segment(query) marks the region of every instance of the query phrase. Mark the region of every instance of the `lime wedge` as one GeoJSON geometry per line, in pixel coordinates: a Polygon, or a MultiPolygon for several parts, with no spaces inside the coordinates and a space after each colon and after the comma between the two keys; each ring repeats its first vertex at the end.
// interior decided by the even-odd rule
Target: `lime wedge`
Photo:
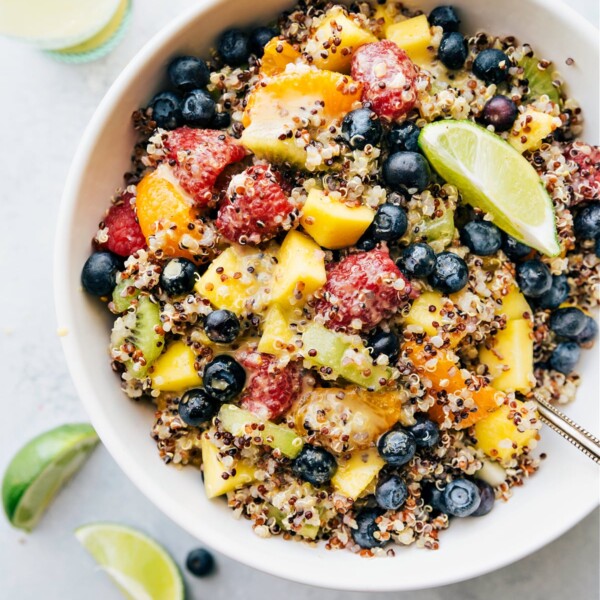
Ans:
{"type": "Polygon", "coordinates": [[[183,600],[185,593],[184,585],[180,572],[170,555],[156,542],[144,534],[131,528],[111,523],[95,523],[79,527],[75,532],[76,537],[113,581],[128,600],[183,600]]]}
{"type": "Polygon", "coordinates": [[[34,528],[48,505],[60,489],[79,469],[99,441],[96,433],[90,424],[66,424],[58,427],[42,434],[30,441],[17,453],[8,466],[5,472],[2,485],[2,496],[4,509],[11,524],[18,528],[30,531],[34,528]]]}
{"type": "Polygon", "coordinates": [[[419,139],[419,145],[434,168],[445,181],[456,186],[466,202],[489,213],[497,226],[520,241],[549,256],[556,256],[560,251],[557,237],[553,205],[538,174],[527,160],[500,137],[469,121],[444,120],[429,124],[422,129],[419,139]]]}

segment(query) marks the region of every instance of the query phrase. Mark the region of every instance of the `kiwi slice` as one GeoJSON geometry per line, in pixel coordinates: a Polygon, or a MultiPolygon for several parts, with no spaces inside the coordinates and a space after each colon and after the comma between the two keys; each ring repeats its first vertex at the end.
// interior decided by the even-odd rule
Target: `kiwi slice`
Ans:
{"type": "Polygon", "coordinates": [[[142,355],[146,364],[141,364],[140,360],[129,360],[126,364],[128,371],[137,378],[143,378],[152,364],[161,354],[165,345],[161,325],[159,306],[147,296],[141,296],[135,310],[116,320],[111,339],[112,347],[118,348],[125,343],[133,344],[142,355]]]}
{"type": "Polygon", "coordinates": [[[529,90],[527,97],[531,100],[536,99],[543,95],[547,95],[552,102],[561,103],[561,90],[554,85],[552,75],[553,69],[550,67],[544,70],[538,69],[539,59],[534,56],[524,56],[518,63],[524,70],[523,78],[527,79],[529,90]]]}
{"type": "Polygon", "coordinates": [[[135,287],[133,293],[124,295],[124,291],[129,287],[133,287],[134,281],[132,278],[128,278],[119,282],[113,290],[111,311],[117,314],[120,314],[126,311],[130,307],[132,302],[139,296],[140,290],[135,287]]]}

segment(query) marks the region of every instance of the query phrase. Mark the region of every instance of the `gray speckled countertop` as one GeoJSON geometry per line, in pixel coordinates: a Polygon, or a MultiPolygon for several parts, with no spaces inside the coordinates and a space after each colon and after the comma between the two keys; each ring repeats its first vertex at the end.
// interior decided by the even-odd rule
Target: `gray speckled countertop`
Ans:
{"type": "MultiPolygon", "coordinates": [[[[56,332],[52,293],[51,263],[55,221],[64,179],[85,125],[103,94],[129,59],[156,30],[190,4],[190,0],[145,0],[136,2],[133,24],[125,40],[112,55],[96,63],[82,66],[63,65],[18,44],[0,38],[0,117],[2,142],[0,146],[0,290],[0,373],[3,432],[0,438],[0,473],[15,451],[30,437],[57,424],[87,419],[69,378],[56,332]]],[[[117,521],[139,527],[161,540],[181,565],[197,542],[165,518],[127,479],[103,448],[99,447],[88,464],[57,498],[33,536],[13,530],[0,516],[0,597],[11,600],[70,599],[107,600],[121,597],[105,576],[96,569],[71,533],[79,524],[100,520],[117,521]]],[[[186,577],[191,599],[234,600],[285,597],[295,600],[361,600],[390,597],[418,600],[495,600],[524,597],[528,600],[552,600],[567,597],[591,600],[599,598],[599,516],[597,511],[562,538],[521,562],[486,576],[444,588],[405,594],[366,594],[325,591],[279,580],[218,556],[218,573],[204,581],[186,577]]],[[[570,4],[598,23],[598,4],[592,0],[571,0],[570,4]]]]}

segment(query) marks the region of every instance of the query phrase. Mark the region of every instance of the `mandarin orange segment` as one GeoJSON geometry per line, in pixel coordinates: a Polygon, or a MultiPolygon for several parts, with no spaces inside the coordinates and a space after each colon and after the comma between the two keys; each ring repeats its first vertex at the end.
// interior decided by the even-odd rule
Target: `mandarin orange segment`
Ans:
{"type": "MultiPolygon", "coordinates": [[[[484,385],[478,389],[470,390],[467,381],[461,370],[460,364],[452,359],[448,352],[442,349],[437,349],[435,356],[428,355],[422,346],[412,342],[405,342],[403,349],[408,352],[408,357],[413,364],[424,369],[423,376],[430,380],[432,384],[432,392],[435,397],[441,392],[456,394],[473,400],[477,409],[467,415],[461,414],[460,416],[450,412],[449,416],[455,429],[463,429],[471,426],[498,408],[504,396],[502,393],[488,385],[484,385]]],[[[438,400],[429,411],[430,418],[439,424],[443,423],[447,415],[444,409],[444,404],[438,400]]]]}
{"type": "Polygon", "coordinates": [[[137,217],[143,234],[147,241],[149,248],[162,250],[165,257],[183,257],[197,262],[202,258],[206,241],[202,222],[197,219],[198,209],[194,208],[192,201],[176,184],[169,180],[169,173],[167,165],[161,165],[158,169],[145,176],[139,183],[137,187],[136,207],[137,217]]]}
{"type": "Polygon", "coordinates": [[[267,43],[264,49],[264,53],[261,62],[260,73],[270,77],[282,73],[288,64],[293,63],[302,55],[288,42],[275,37],[267,43]]]}

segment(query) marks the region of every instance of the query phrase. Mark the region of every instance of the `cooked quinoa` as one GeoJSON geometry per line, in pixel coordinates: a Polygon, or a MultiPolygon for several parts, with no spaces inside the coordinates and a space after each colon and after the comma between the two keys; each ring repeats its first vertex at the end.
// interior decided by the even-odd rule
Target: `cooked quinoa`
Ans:
{"type": "MultiPolygon", "coordinates": [[[[107,307],[118,316],[112,333],[111,358],[126,396],[156,405],[152,435],[164,463],[203,470],[202,444],[213,446],[225,482],[252,464],[254,479],[227,491],[226,501],[236,517],[247,518],[260,538],[275,535],[367,555],[392,555],[401,545],[438,549],[440,532],[449,526],[449,516],[430,499],[455,480],[486,481],[493,486],[497,500],[507,500],[541,465],[535,451],[541,426],[536,411],[536,399],[564,405],[574,400],[580,379],[576,371],[565,375],[549,366],[560,339],[550,327],[551,311],[532,301],[517,318],[532,323],[533,354],[527,389],[498,391],[493,408],[505,410],[507,422],[526,441],[520,446],[506,439],[486,453],[474,425],[464,426],[478,409],[477,394],[495,380],[489,366],[480,360],[482,347],[493,353],[495,336],[510,326],[502,304],[517,287],[517,264],[500,249],[489,256],[478,255],[461,242],[460,228],[471,219],[493,220],[492,216],[465,204],[458,188],[434,176],[424,190],[397,191],[387,185],[381,167],[391,152],[385,143],[351,147],[338,117],[325,127],[328,105],[317,102],[279,139],[306,153],[302,170],[282,159],[268,193],[271,202],[289,202],[290,213],[273,221],[280,232],[271,239],[266,235],[269,210],[259,217],[236,210],[240,220],[229,228],[258,223],[255,237],[237,239],[243,258],[239,271],[215,270],[216,280],[178,295],[169,292],[164,281],[171,239],[179,226],[175,210],[171,225],[160,228],[127,257],[117,276],[117,291],[107,307]],[[378,414],[378,435],[395,425],[384,421],[391,411],[399,427],[409,429],[428,414],[439,426],[439,441],[431,447],[419,447],[405,466],[387,465],[353,498],[330,483],[315,486],[299,476],[293,460],[263,439],[264,425],[250,424],[233,436],[218,415],[200,425],[189,425],[180,413],[185,389],[168,390],[131,340],[144,299],[147,311],[157,310],[160,322],[152,332],[167,349],[176,342],[189,353],[192,370],[206,379],[205,367],[223,353],[236,358],[249,374],[240,402],[252,412],[264,401],[263,414],[310,445],[326,450],[341,465],[376,446],[367,415],[378,414]],[[400,206],[408,222],[400,239],[322,250],[328,283],[307,293],[303,283],[292,290],[287,316],[289,337],[276,343],[273,355],[260,349],[279,262],[279,247],[287,230],[314,224],[303,219],[302,209],[316,190],[341,206],[377,208],[386,205],[400,206]],[[393,265],[407,245],[426,242],[436,254],[448,251],[464,260],[469,279],[459,293],[445,294],[426,310],[439,316],[431,333],[411,314],[418,298],[437,293],[429,278],[396,276],[393,265]],[[355,368],[365,380],[378,368],[384,373],[382,393],[351,384],[328,365],[315,366],[316,350],[304,346],[304,336],[314,325],[340,331],[349,347],[340,368],[355,368]],[[204,323],[215,310],[214,295],[228,284],[250,291],[238,313],[239,333],[225,346],[211,340],[204,323]],[[393,474],[403,478],[407,496],[400,509],[381,509],[369,533],[376,542],[370,549],[356,542],[358,516],[376,506],[376,485],[393,474]],[[333,287],[332,273],[364,252],[383,252],[378,273],[364,275],[364,282],[386,271],[385,292],[356,290],[345,280],[333,287]],[[385,333],[395,332],[402,340],[397,358],[382,354],[371,362],[365,340],[374,328],[385,333]],[[435,380],[443,356],[454,363],[445,380],[435,380]],[[390,402],[382,394],[393,393],[393,408],[369,407],[369,402],[390,402]],[[360,308],[344,322],[342,313],[352,301],[360,308]],[[279,413],[260,393],[287,405],[279,413]],[[456,378],[465,383],[459,390],[447,386],[456,378]]],[[[557,66],[534,55],[535,49],[511,36],[498,38],[489,32],[469,32],[463,69],[449,70],[437,56],[444,33],[442,26],[430,26],[429,59],[414,70],[415,104],[395,123],[410,121],[420,128],[439,119],[481,121],[487,103],[501,93],[519,109],[513,127],[496,135],[528,141],[532,110],[547,116],[550,132],[538,147],[523,154],[538,173],[552,201],[561,253],[555,258],[534,254],[555,276],[566,275],[569,292],[561,305],[592,311],[600,304],[600,261],[591,242],[575,235],[574,216],[581,207],[598,201],[598,191],[579,159],[599,150],[576,140],[582,130],[583,117],[575,99],[567,98],[560,73],[568,80],[569,60],[557,66]],[[485,83],[472,72],[475,59],[486,49],[502,50],[508,58],[506,83],[485,83]],[[535,56],[537,71],[550,74],[555,93],[533,97],[523,63],[535,56]]],[[[381,39],[388,27],[423,14],[398,2],[355,2],[349,12],[324,1],[302,2],[278,18],[275,53],[296,55],[281,71],[290,76],[315,73],[315,62],[328,60],[337,45],[345,51],[340,37],[323,41],[314,33],[333,16],[350,18],[359,29],[381,39]]],[[[155,173],[172,173],[164,178],[179,195],[189,193],[199,172],[194,152],[174,149],[171,131],[157,126],[156,104],[135,112],[132,119],[139,136],[125,186],[112,200],[112,206],[130,205],[142,227],[140,185],[155,173]]],[[[202,209],[191,207],[187,233],[179,239],[175,256],[191,259],[201,275],[233,245],[224,235],[217,213],[227,193],[234,207],[251,195],[245,185],[261,185],[239,175],[244,167],[261,169],[265,161],[253,155],[223,163],[212,182],[212,197],[202,209]]],[[[244,66],[230,66],[216,49],[208,62],[211,76],[206,88],[215,98],[215,114],[230,117],[220,139],[242,139],[253,92],[271,81],[264,71],[267,59],[252,54],[244,66]]],[[[111,207],[93,240],[98,249],[111,249],[111,207]]],[[[357,84],[346,76],[344,94],[357,94],[357,84]]]]}

